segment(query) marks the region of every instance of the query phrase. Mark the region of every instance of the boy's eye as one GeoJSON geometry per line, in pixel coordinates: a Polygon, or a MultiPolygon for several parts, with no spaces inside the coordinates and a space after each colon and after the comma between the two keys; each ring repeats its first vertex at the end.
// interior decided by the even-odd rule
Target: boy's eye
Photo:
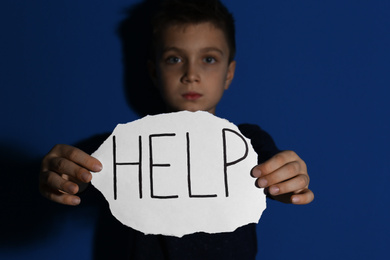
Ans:
{"type": "Polygon", "coordinates": [[[173,57],[168,57],[166,60],[167,63],[171,64],[175,64],[181,62],[181,59],[179,57],[171,56],[173,57]]]}
{"type": "Polygon", "coordinates": [[[206,63],[212,64],[216,62],[216,59],[213,57],[207,57],[202,60],[206,63]]]}

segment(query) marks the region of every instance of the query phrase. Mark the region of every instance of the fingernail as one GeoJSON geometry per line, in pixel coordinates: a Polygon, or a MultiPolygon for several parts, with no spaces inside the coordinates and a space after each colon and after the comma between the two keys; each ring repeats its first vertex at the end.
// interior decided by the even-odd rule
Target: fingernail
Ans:
{"type": "Polygon", "coordinates": [[[276,186],[272,186],[274,187],[270,187],[269,192],[273,195],[275,195],[279,193],[279,188],[276,186]]]}
{"type": "Polygon", "coordinates": [[[102,165],[98,164],[95,164],[94,166],[93,164],[92,171],[97,172],[101,171],[102,169],[102,165]]]}
{"type": "Polygon", "coordinates": [[[72,198],[72,203],[73,205],[77,205],[80,204],[80,198],[79,197],[76,197],[72,198]]]}
{"type": "Polygon", "coordinates": [[[267,182],[268,183],[266,179],[262,178],[258,180],[260,181],[258,182],[259,186],[263,188],[267,186],[267,182]]]}
{"type": "Polygon", "coordinates": [[[300,200],[299,197],[292,197],[292,202],[295,203],[299,203],[300,200]]]}
{"type": "Polygon", "coordinates": [[[254,168],[252,171],[252,173],[253,177],[257,177],[257,178],[261,176],[261,171],[258,169],[254,168]]]}

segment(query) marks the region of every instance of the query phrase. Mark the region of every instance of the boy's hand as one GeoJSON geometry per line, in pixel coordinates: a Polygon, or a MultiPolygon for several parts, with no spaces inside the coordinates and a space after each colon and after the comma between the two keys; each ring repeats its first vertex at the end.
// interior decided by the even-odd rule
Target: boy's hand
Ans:
{"type": "Polygon", "coordinates": [[[309,182],[309,178],[305,162],[293,151],[284,151],[277,154],[267,161],[257,166],[252,169],[252,176],[258,179],[256,181],[257,186],[264,188],[267,193],[274,199],[287,203],[300,204],[309,204],[314,198],[314,193],[308,188],[309,182]]]}
{"type": "Polygon", "coordinates": [[[98,172],[103,168],[100,162],[86,153],[77,148],[67,145],[60,144],[53,147],[51,151],[43,158],[42,163],[39,182],[39,190],[43,196],[51,200],[62,204],[71,205],[78,205],[80,202],[80,198],[76,194],[80,191],[85,188],[92,178],[90,171],[98,172]]]}

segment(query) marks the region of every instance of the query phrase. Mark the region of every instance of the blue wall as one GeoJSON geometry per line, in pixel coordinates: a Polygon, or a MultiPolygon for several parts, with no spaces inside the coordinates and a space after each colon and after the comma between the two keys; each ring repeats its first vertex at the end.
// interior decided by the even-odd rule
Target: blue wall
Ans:
{"type": "MultiPolygon", "coordinates": [[[[390,97],[390,2],[385,0],[361,1],[311,1],[273,1],[225,0],[226,4],[236,17],[238,54],[236,77],[218,109],[218,114],[236,123],[247,122],[259,124],[272,135],[281,149],[294,149],[308,164],[312,188],[316,196],[312,204],[304,206],[292,206],[270,201],[258,227],[259,239],[259,259],[383,259],[390,237],[389,212],[390,154],[389,150],[390,112],[388,101],[390,97]]],[[[97,212],[93,205],[70,207],[56,205],[41,198],[37,190],[39,160],[56,143],[75,143],[96,134],[112,131],[116,124],[131,121],[139,116],[129,107],[124,93],[121,43],[116,33],[117,24],[125,18],[124,9],[140,1],[131,0],[105,1],[17,1],[7,0],[0,3],[0,73],[2,126],[0,139],[2,171],[1,195],[4,203],[0,215],[0,259],[91,259],[97,212]]],[[[145,66],[141,59],[138,66],[145,66]]]]}

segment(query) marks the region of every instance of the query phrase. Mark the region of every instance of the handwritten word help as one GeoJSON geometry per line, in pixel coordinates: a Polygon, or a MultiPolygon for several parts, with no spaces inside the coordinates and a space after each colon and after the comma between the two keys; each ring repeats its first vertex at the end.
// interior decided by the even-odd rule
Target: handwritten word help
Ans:
{"type": "Polygon", "coordinates": [[[250,176],[250,171],[257,163],[257,155],[251,146],[250,141],[243,136],[234,124],[205,112],[183,112],[150,116],[125,124],[118,125],[110,136],[93,155],[103,163],[103,171],[93,174],[92,184],[104,195],[109,204],[112,214],[122,223],[146,234],[158,234],[178,236],[199,232],[213,233],[234,231],[238,227],[258,221],[265,207],[265,197],[262,191],[255,186],[255,179],[250,176]]]}

